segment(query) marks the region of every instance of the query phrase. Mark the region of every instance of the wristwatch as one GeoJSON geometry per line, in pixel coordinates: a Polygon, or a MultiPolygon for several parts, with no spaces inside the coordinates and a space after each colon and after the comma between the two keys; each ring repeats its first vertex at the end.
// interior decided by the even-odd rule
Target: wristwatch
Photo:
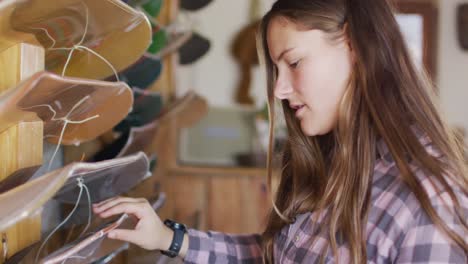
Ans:
{"type": "Polygon", "coordinates": [[[181,249],[185,233],[187,233],[187,229],[185,225],[181,224],[167,218],[164,222],[165,225],[174,231],[174,235],[170,246],[168,250],[166,251],[161,250],[161,253],[172,258],[173,258],[179,255],[180,249],[181,249]]]}

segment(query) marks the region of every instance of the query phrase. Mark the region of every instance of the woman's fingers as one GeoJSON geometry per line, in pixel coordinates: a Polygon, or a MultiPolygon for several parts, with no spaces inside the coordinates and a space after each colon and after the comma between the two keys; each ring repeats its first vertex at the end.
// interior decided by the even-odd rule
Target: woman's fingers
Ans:
{"type": "Polygon", "coordinates": [[[108,209],[117,205],[118,204],[126,202],[131,203],[141,202],[140,199],[125,197],[116,197],[104,201],[100,203],[96,204],[93,205],[93,209],[95,213],[99,213],[104,211],[108,209]]]}
{"type": "Polygon", "coordinates": [[[134,244],[141,245],[141,234],[134,230],[120,229],[114,229],[108,233],[108,237],[112,239],[115,239],[129,242],[134,244]]]}
{"type": "Polygon", "coordinates": [[[112,201],[118,200],[127,201],[134,201],[145,202],[148,200],[144,198],[135,198],[129,197],[115,196],[105,200],[98,203],[94,203],[93,206],[97,206],[99,207],[103,205],[104,204],[108,203],[112,201]]]}
{"type": "Polygon", "coordinates": [[[117,196],[114,197],[112,197],[102,201],[98,203],[94,203],[93,206],[100,206],[113,200],[115,200],[123,197],[117,196]]]}
{"type": "Polygon", "coordinates": [[[135,230],[116,229],[109,232],[108,237],[112,239],[116,239],[126,241],[132,243],[149,250],[152,250],[160,248],[161,240],[160,234],[164,233],[164,225],[146,199],[140,198],[116,197],[117,198],[112,198],[93,206],[95,212],[99,214],[100,217],[107,217],[115,215],[127,214],[132,215],[138,218],[138,223],[135,228],[135,230]]]}
{"type": "Polygon", "coordinates": [[[139,219],[143,218],[145,210],[145,204],[141,202],[136,202],[132,201],[134,202],[123,202],[116,205],[106,210],[100,212],[99,214],[100,216],[105,218],[110,216],[117,215],[125,213],[127,214],[131,214],[135,216],[139,219]]]}
{"type": "Polygon", "coordinates": [[[133,200],[137,200],[134,198],[116,196],[118,197],[113,197],[106,200],[102,201],[98,203],[93,204],[94,209],[95,208],[99,208],[99,209],[113,206],[114,205],[121,202],[129,202],[133,200]]]}

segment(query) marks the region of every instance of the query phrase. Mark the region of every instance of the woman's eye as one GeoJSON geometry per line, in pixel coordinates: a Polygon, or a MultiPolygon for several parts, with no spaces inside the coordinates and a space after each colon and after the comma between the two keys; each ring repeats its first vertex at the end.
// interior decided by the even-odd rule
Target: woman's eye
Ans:
{"type": "Polygon", "coordinates": [[[290,64],[290,67],[294,69],[297,68],[298,64],[299,64],[300,60],[299,60],[295,62],[290,64]]]}

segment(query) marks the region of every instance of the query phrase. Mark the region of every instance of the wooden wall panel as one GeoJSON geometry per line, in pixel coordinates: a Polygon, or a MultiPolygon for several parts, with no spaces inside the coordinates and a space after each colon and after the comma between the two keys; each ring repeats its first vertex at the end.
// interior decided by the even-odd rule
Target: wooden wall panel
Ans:
{"type": "Polygon", "coordinates": [[[269,200],[267,195],[265,181],[263,177],[252,177],[244,175],[236,176],[215,176],[210,178],[209,201],[208,200],[209,216],[209,229],[216,231],[231,233],[255,233],[262,232],[264,227],[266,213],[269,207],[269,200]]]}
{"type": "Polygon", "coordinates": [[[205,230],[208,228],[207,217],[211,209],[208,205],[208,190],[207,179],[203,177],[193,177],[189,175],[185,176],[169,177],[161,184],[166,188],[162,189],[167,192],[167,203],[165,209],[167,210],[162,210],[161,215],[163,218],[165,216],[181,222],[192,228],[205,230]]]}

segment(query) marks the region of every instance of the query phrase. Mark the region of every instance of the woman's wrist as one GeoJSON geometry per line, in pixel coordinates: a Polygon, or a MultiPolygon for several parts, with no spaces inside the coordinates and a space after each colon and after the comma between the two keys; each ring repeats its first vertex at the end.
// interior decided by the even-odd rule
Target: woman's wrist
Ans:
{"type": "Polygon", "coordinates": [[[187,253],[189,246],[189,237],[188,233],[185,233],[184,236],[183,242],[179,255],[182,259],[184,259],[187,253]]]}
{"type": "Polygon", "coordinates": [[[158,246],[159,250],[167,251],[170,247],[173,239],[174,233],[174,231],[168,227],[164,225],[163,227],[161,239],[161,244],[158,246]]]}

